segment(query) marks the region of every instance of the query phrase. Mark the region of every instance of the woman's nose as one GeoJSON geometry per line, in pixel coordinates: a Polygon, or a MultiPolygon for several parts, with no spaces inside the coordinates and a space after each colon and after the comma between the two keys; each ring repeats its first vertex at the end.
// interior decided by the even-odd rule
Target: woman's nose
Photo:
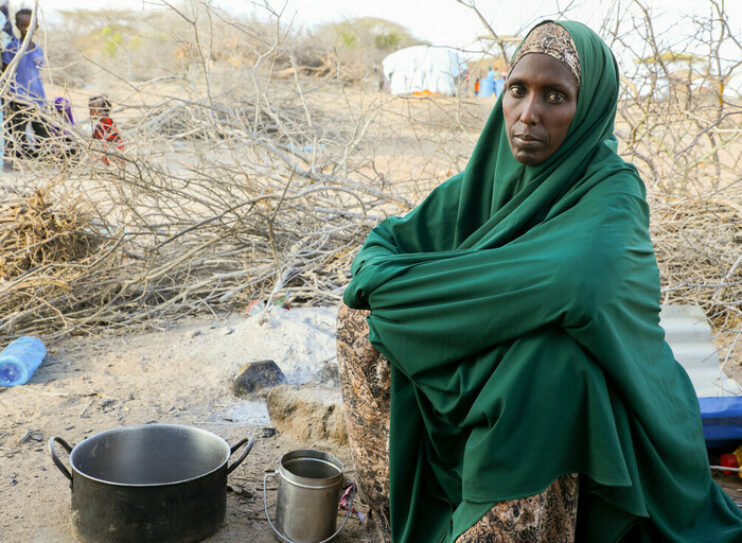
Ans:
{"type": "Polygon", "coordinates": [[[540,106],[536,97],[532,94],[522,102],[522,108],[520,118],[519,120],[523,123],[529,125],[538,123],[540,119],[540,106]]]}

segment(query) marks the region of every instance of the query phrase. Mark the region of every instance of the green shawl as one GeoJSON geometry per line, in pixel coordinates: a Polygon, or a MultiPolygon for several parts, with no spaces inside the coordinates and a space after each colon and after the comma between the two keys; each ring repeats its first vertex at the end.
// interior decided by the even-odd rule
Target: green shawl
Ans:
{"type": "Polygon", "coordinates": [[[711,479],[696,396],[686,374],[674,359],[659,323],[659,275],[649,234],[645,190],[635,168],[618,157],[613,130],[619,83],[618,67],[607,45],[592,31],[577,22],[559,22],[571,33],[580,57],[582,77],[576,113],[564,144],[541,166],[524,166],[513,158],[505,133],[501,101],[497,102],[465,170],[437,187],[422,204],[403,217],[387,219],[372,231],[352,266],[353,278],[343,297],[349,307],[370,309],[370,342],[389,359],[392,369],[390,457],[391,519],[394,543],[453,542],[497,502],[537,494],[565,473],[581,473],[577,540],[593,543],[620,541],[742,542],[742,514],[711,479]]]}

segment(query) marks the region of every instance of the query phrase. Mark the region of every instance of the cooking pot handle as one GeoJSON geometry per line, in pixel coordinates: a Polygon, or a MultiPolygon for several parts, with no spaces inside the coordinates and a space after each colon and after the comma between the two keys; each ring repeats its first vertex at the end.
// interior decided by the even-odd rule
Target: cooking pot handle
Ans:
{"type": "MultiPolygon", "coordinates": [[[[272,471],[274,472],[269,472],[264,475],[263,494],[264,508],[267,521],[274,532],[283,541],[287,541],[290,543],[296,543],[295,541],[280,533],[272,521],[268,510],[267,497],[267,480],[271,477],[279,475],[280,471],[272,471]]],[[[327,543],[337,536],[343,529],[349,518],[351,513],[356,492],[355,484],[354,485],[348,506],[347,513],[340,527],[329,537],[319,542],[320,543],[327,543]]]]}
{"type": "Polygon", "coordinates": [[[238,442],[238,443],[231,447],[230,452],[230,456],[238,449],[244,444],[247,443],[247,445],[242,455],[227,468],[227,474],[231,473],[237,467],[242,463],[249,453],[252,448],[254,444],[254,438],[244,438],[238,442]]]}
{"type": "Polygon", "coordinates": [[[59,458],[54,447],[55,440],[67,451],[68,455],[72,451],[72,447],[63,439],[57,436],[50,437],[48,444],[49,450],[53,461],[57,468],[70,480],[70,484],[72,484],[72,477],[69,470],[65,466],[59,458]]]}

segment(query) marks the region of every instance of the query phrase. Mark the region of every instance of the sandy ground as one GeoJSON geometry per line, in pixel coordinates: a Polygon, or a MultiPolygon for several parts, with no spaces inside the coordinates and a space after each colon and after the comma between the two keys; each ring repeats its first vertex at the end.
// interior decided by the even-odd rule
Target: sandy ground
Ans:
{"type": "MultiPolygon", "coordinates": [[[[0,390],[0,540],[4,543],[74,543],[70,522],[70,489],[66,479],[53,465],[46,444],[51,436],[61,436],[73,446],[87,437],[114,427],[152,422],[186,424],[209,430],[233,444],[245,436],[256,436],[256,444],[246,460],[229,476],[227,519],[222,529],[206,541],[211,543],[264,542],[274,541],[263,513],[262,488],[263,472],[275,470],[282,455],[292,450],[310,447],[334,453],[349,467],[348,449],[332,443],[298,443],[286,435],[263,437],[262,428],[271,425],[263,402],[251,402],[233,396],[229,386],[241,363],[269,358],[280,365],[290,383],[306,383],[317,369],[335,356],[335,308],[299,308],[288,311],[272,307],[265,319],[236,314],[225,318],[202,318],[161,326],[162,332],[66,340],[51,348],[47,358],[28,385],[0,390]]],[[[360,521],[352,517],[339,541],[359,541],[360,521]]],[[[275,492],[269,492],[269,504],[275,502],[275,492]]],[[[66,454],[59,448],[61,458],[67,463],[66,454]]],[[[345,475],[352,479],[352,468],[345,475]]]]}
{"type": "MultiPolygon", "coordinates": [[[[230,382],[243,362],[269,358],[279,364],[291,383],[304,383],[335,354],[335,308],[298,308],[288,311],[272,307],[264,318],[240,314],[218,317],[191,319],[174,324],[162,324],[159,332],[64,340],[51,348],[46,360],[27,385],[0,390],[0,542],[5,543],[75,543],[70,521],[70,490],[66,479],[53,465],[46,446],[50,436],[59,435],[73,445],[87,437],[114,427],[152,422],[187,424],[211,431],[233,444],[245,436],[254,436],[257,442],[246,460],[229,476],[226,522],[207,543],[266,543],[274,541],[262,509],[262,474],[277,468],[280,457],[288,451],[310,447],[334,453],[348,466],[346,477],[354,477],[347,447],[327,442],[301,443],[284,434],[264,437],[263,428],[271,426],[263,401],[250,402],[231,395],[230,382]]],[[[742,500],[742,479],[716,474],[717,480],[739,504],[742,500]]],[[[363,542],[359,520],[352,516],[338,542],[363,542]]],[[[274,485],[269,487],[269,504],[275,503],[274,485]]],[[[66,455],[60,450],[60,457],[67,463],[66,455]]]]}

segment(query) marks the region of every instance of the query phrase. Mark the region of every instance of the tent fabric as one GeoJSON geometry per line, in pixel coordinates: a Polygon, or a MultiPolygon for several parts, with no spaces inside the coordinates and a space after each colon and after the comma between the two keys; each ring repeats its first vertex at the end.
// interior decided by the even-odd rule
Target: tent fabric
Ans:
{"type": "Polygon", "coordinates": [[[425,46],[420,45],[399,50],[387,56],[382,63],[384,76],[390,80],[390,93],[396,95],[426,91],[448,95],[456,95],[458,77],[466,71],[466,64],[463,58],[454,50],[449,48],[425,46]]]}
{"type": "Polygon", "coordinates": [[[742,541],[742,513],[711,479],[697,400],[688,376],[673,356],[659,324],[659,275],[649,234],[645,190],[635,168],[617,156],[613,127],[617,104],[619,73],[611,51],[596,34],[580,23],[560,22],[570,33],[578,50],[583,76],[575,116],[563,145],[543,164],[528,167],[514,160],[504,130],[502,99],[498,100],[464,171],[437,187],[422,204],[404,217],[387,219],[374,229],[354,261],[344,300],[349,307],[369,309],[369,340],[391,363],[390,494],[392,537],[396,543],[453,542],[497,502],[537,494],[565,473],[581,473],[577,542],[651,541],[732,543],[742,541]]]}

